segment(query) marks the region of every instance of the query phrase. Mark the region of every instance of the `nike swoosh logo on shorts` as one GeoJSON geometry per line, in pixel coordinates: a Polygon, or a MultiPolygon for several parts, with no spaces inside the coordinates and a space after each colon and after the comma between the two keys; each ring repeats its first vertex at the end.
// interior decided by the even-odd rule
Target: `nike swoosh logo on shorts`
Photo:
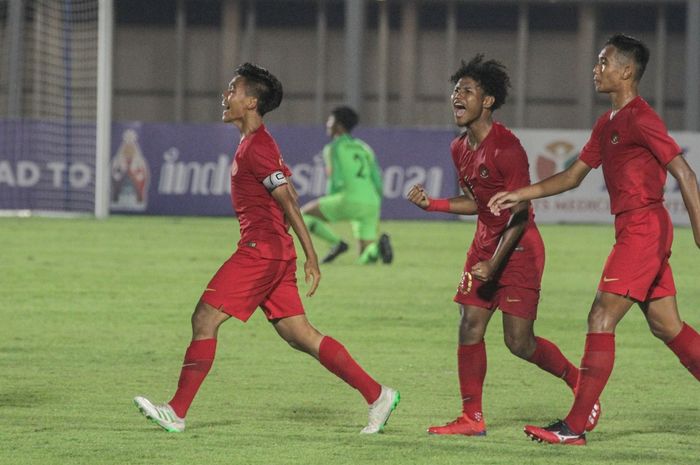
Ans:
{"type": "Polygon", "coordinates": [[[605,276],[604,275],[603,280],[604,282],[608,282],[617,281],[620,279],[618,278],[609,278],[605,276]]]}
{"type": "Polygon", "coordinates": [[[506,297],[506,302],[512,303],[515,302],[519,302],[522,300],[520,299],[511,299],[510,297],[506,297]]]}

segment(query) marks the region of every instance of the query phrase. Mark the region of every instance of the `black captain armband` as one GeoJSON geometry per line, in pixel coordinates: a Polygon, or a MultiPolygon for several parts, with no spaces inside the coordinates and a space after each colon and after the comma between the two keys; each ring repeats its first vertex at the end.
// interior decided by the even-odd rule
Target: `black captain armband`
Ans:
{"type": "Polygon", "coordinates": [[[269,192],[271,192],[277,188],[288,183],[288,182],[284,174],[280,171],[276,171],[271,174],[267,177],[263,179],[262,183],[269,192]]]}

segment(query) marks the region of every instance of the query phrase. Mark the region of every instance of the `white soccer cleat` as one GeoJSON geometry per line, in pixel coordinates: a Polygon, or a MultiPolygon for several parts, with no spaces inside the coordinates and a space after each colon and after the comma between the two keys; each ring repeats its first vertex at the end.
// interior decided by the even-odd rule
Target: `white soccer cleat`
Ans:
{"type": "Polygon", "coordinates": [[[185,428],[185,419],[178,417],[169,404],[156,405],[144,397],[137,396],[133,399],[135,404],[144,416],[168,432],[184,432],[185,428]]]}
{"type": "Polygon", "coordinates": [[[369,414],[368,425],[360,431],[363,434],[374,434],[382,432],[391,414],[398,404],[400,400],[400,393],[393,389],[383,386],[379,397],[374,403],[369,406],[369,414]]]}

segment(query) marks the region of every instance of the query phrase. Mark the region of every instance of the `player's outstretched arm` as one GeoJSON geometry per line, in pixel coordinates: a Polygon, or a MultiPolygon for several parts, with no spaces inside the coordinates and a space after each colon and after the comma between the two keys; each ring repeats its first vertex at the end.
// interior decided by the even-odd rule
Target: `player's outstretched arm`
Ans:
{"type": "Polygon", "coordinates": [[[310,287],[305,296],[312,296],[318,287],[321,276],[316,253],[312,243],[310,235],[301,215],[298,204],[295,199],[299,196],[291,183],[287,183],[274,189],[271,194],[284,211],[286,217],[300,242],[306,257],[304,266],[305,280],[307,284],[311,281],[310,287]]]}
{"type": "Polygon", "coordinates": [[[580,160],[577,160],[566,169],[540,182],[521,188],[511,192],[500,192],[496,194],[489,200],[488,205],[494,215],[499,215],[502,210],[509,209],[519,202],[531,200],[555,195],[570,190],[579,186],[582,181],[592,168],[580,160]]]}
{"type": "Polygon", "coordinates": [[[700,247],[700,194],[696,175],[685,159],[680,154],[667,164],[667,169],[674,177],[678,181],[685,207],[688,212],[695,242],[698,247],[700,247]]]}
{"type": "Polygon", "coordinates": [[[426,191],[422,185],[417,184],[412,186],[407,195],[407,199],[419,207],[427,211],[438,211],[463,215],[470,215],[477,214],[478,210],[475,201],[465,195],[455,197],[447,199],[437,199],[428,197],[426,191]]]}

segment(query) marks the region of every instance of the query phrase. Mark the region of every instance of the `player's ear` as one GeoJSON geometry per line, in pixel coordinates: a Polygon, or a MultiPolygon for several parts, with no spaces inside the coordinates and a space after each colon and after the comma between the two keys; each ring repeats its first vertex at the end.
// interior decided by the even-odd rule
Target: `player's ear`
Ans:
{"type": "Polygon", "coordinates": [[[635,65],[630,62],[630,63],[624,66],[622,74],[622,78],[625,80],[634,79],[635,73],[635,65]]]}
{"type": "Polygon", "coordinates": [[[485,95],[483,99],[483,107],[489,109],[492,107],[495,101],[495,99],[494,97],[489,95],[485,95]]]}
{"type": "Polygon", "coordinates": [[[258,98],[253,96],[247,96],[246,99],[246,108],[250,110],[256,110],[258,105],[258,98]]]}

